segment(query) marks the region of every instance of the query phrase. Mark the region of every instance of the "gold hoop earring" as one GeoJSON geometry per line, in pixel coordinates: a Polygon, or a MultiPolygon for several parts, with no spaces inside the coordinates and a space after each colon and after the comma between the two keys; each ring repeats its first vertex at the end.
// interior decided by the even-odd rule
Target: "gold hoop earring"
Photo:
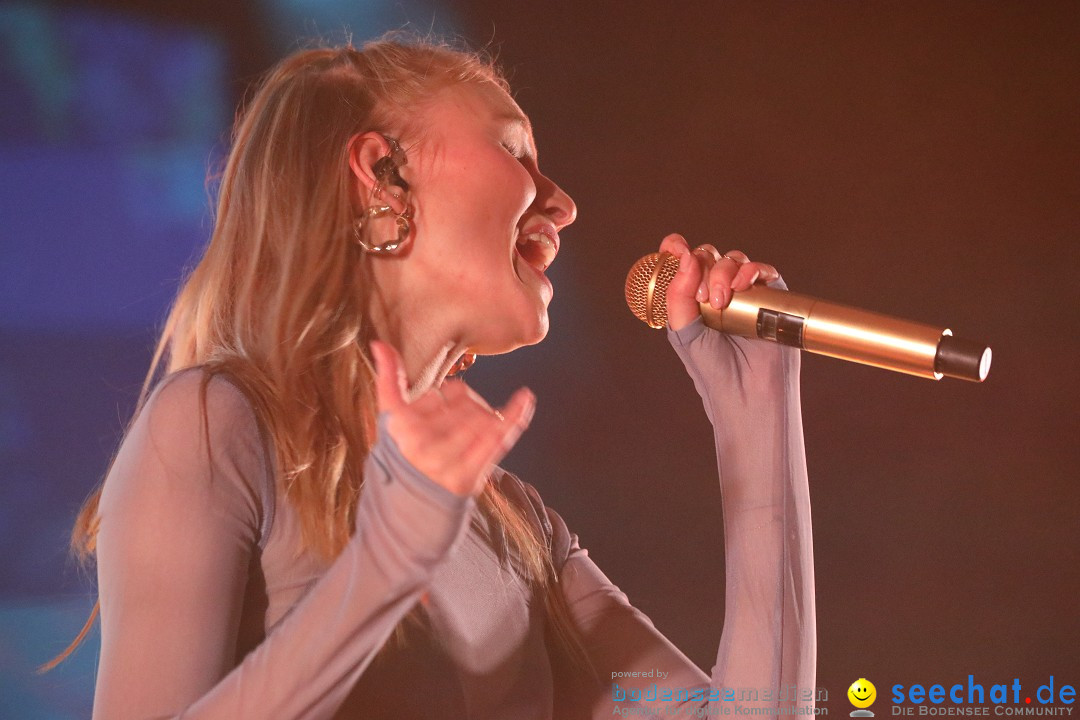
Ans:
{"type": "Polygon", "coordinates": [[[395,214],[389,206],[369,205],[363,215],[355,220],[353,224],[353,231],[356,242],[365,252],[373,254],[399,254],[411,237],[411,226],[412,208],[407,206],[403,212],[395,214]],[[397,230],[397,237],[374,245],[364,238],[366,221],[387,215],[394,213],[397,230]]]}
{"type": "Polygon", "coordinates": [[[409,201],[411,196],[409,185],[400,175],[399,168],[407,164],[407,155],[395,139],[384,136],[389,146],[388,153],[377,161],[373,168],[376,178],[376,182],[372,189],[369,204],[353,224],[353,231],[356,242],[366,253],[394,255],[401,252],[411,237],[412,206],[409,201]],[[365,230],[370,228],[369,220],[380,218],[388,214],[394,214],[397,236],[381,243],[371,243],[365,237],[365,230]],[[403,202],[405,207],[401,213],[394,213],[393,208],[381,198],[388,184],[396,185],[404,191],[404,195],[392,192],[394,198],[403,202]]]}

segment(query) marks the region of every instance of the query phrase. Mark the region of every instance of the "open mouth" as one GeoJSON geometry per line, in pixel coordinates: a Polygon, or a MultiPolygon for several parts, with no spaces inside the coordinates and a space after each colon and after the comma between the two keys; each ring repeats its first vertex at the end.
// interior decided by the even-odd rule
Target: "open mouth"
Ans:
{"type": "Polygon", "coordinates": [[[558,252],[558,237],[553,228],[544,227],[519,234],[516,241],[515,250],[522,258],[528,264],[541,272],[545,271],[551,264],[558,252]]]}

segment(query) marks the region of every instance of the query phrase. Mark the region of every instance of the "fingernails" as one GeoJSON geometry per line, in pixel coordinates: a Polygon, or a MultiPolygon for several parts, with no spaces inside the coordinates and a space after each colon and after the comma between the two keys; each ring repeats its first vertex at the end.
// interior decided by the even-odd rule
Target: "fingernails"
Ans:
{"type": "Polygon", "coordinates": [[[536,396],[530,389],[526,388],[526,401],[521,423],[523,427],[530,424],[535,412],[536,406],[536,396]]]}
{"type": "Polygon", "coordinates": [[[699,303],[702,302],[706,302],[708,299],[708,290],[706,282],[702,282],[699,287],[696,294],[696,299],[699,303]]]}
{"type": "Polygon", "coordinates": [[[690,252],[684,252],[679,258],[679,271],[682,272],[688,271],[692,266],[693,260],[690,252]]]}
{"type": "Polygon", "coordinates": [[[718,286],[713,288],[711,299],[712,306],[716,309],[721,309],[725,307],[730,297],[731,290],[722,286],[718,286]]]}

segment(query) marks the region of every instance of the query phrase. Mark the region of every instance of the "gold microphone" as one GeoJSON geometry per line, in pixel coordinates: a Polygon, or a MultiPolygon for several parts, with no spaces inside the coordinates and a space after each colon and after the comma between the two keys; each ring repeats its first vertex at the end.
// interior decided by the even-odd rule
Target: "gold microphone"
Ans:
{"type": "MultiPolygon", "coordinates": [[[[706,326],[731,334],[776,342],[815,353],[936,380],[945,376],[977,382],[986,380],[991,362],[991,349],[986,345],[954,337],[951,330],[905,320],[762,285],[754,285],[749,290],[735,292],[728,307],[719,311],[707,303],[699,303],[706,326]]],[[[652,253],[640,259],[630,270],[625,285],[626,300],[632,312],[651,327],[659,329],[667,325],[666,291],[678,268],[678,258],[669,253],[652,253]]]]}

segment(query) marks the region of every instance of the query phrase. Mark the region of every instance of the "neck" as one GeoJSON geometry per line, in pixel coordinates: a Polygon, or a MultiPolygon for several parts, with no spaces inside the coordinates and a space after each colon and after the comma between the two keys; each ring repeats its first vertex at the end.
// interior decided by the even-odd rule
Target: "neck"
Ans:
{"type": "Polygon", "coordinates": [[[412,400],[442,383],[450,369],[457,360],[467,349],[466,345],[458,339],[452,338],[429,317],[422,313],[410,313],[399,304],[394,312],[384,305],[380,307],[373,307],[372,321],[379,339],[392,345],[401,355],[407,382],[407,400],[412,400]]]}
{"type": "Polygon", "coordinates": [[[424,343],[422,338],[388,337],[387,341],[394,345],[402,355],[407,378],[407,398],[411,401],[434,387],[441,385],[451,367],[464,351],[459,344],[451,341],[442,343],[424,343]]]}

